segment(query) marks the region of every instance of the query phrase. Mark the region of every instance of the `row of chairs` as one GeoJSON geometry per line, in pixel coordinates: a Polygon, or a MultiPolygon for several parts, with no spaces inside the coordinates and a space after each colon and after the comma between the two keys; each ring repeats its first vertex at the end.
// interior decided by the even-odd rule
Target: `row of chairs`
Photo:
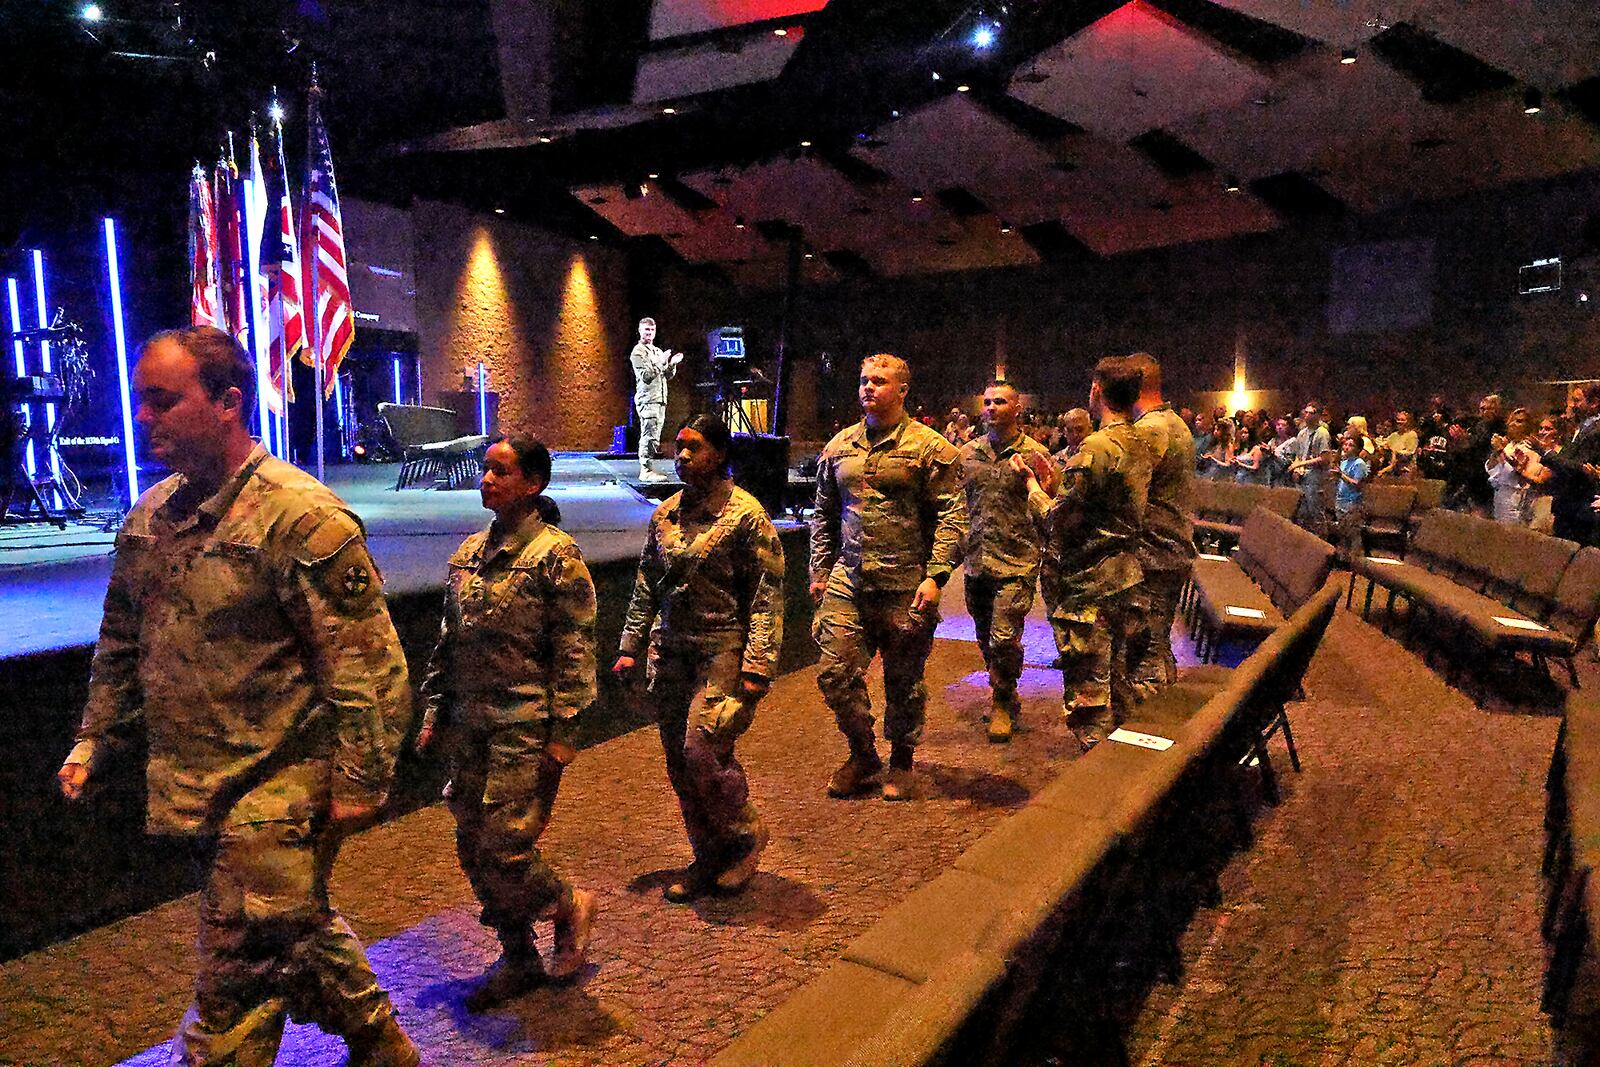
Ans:
{"type": "Polygon", "coordinates": [[[1293,519],[1302,496],[1295,487],[1267,486],[1201,479],[1194,481],[1194,534],[1197,544],[1224,552],[1240,540],[1246,519],[1258,508],[1264,508],[1287,519],[1293,519]]]}
{"type": "Polygon", "coordinates": [[[1546,887],[1541,929],[1546,945],[1547,964],[1541,1006],[1551,1019],[1559,1055],[1554,1062],[1585,1064],[1600,1060],[1600,877],[1595,876],[1600,867],[1600,701],[1585,693],[1569,692],[1547,781],[1546,845],[1542,870],[1546,887]]]}
{"type": "Polygon", "coordinates": [[[1326,582],[1333,564],[1334,547],[1277,513],[1260,506],[1246,518],[1236,551],[1229,555],[1202,553],[1179,601],[1201,662],[1215,662],[1225,641],[1240,639],[1261,640],[1275,631],[1326,582]]]}
{"type": "Polygon", "coordinates": [[[1463,656],[1478,648],[1494,655],[1526,652],[1541,669],[1549,658],[1564,661],[1573,686],[1579,685],[1573,657],[1593,633],[1600,610],[1600,551],[1516,526],[1436,508],[1422,516],[1410,555],[1404,561],[1375,556],[1351,561],[1353,570],[1345,601],[1353,606],[1358,579],[1368,582],[1361,612],[1370,617],[1375,590],[1386,589],[1385,613],[1392,615],[1396,598],[1410,604],[1410,628],[1425,619],[1435,631],[1457,638],[1451,644],[1463,656]]]}
{"type": "Polygon", "coordinates": [[[1259,767],[1268,796],[1277,799],[1278,786],[1268,749],[1271,738],[1281,735],[1298,770],[1288,712],[1342,593],[1330,583],[1236,669],[1198,668],[1140,708],[1124,727],[1172,740],[1163,751],[1108,740],[1067,766],[1020,811],[998,824],[946,871],[894,907],[846,949],[841,959],[749,1029],[712,1061],[712,1067],[802,1063],[823,1067],[848,1064],[1010,1064],[1029,1017],[1063,998],[1080,1017],[1106,1010],[1115,970],[1138,939],[1173,957],[1187,916],[1165,896],[1204,867],[1193,851],[1213,847],[1219,835],[1209,813],[1244,767],[1259,767]]]}
{"type": "Polygon", "coordinates": [[[1369,482],[1364,489],[1358,511],[1363,552],[1369,552],[1378,545],[1389,547],[1403,558],[1423,515],[1442,505],[1446,483],[1439,480],[1425,479],[1410,483],[1383,481],[1369,482]]]}

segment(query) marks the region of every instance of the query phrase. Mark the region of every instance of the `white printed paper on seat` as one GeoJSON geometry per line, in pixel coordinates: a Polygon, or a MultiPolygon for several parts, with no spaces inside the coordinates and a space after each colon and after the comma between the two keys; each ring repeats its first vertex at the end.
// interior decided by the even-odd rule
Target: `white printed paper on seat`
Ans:
{"type": "Polygon", "coordinates": [[[1225,609],[1225,614],[1237,617],[1255,619],[1265,619],[1265,614],[1264,610],[1245,607],[1241,607],[1229,605],[1225,609]]]}
{"type": "Polygon", "coordinates": [[[1507,627],[1516,629],[1536,631],[1548,631],[1548,627],[1532,620],[1507,617],[1493,616],[1493,620],[1507,627]]]}
{"type": "Polygon", "coordinates": [[[1382,565],[1405,566],[1402,560],[1387,557],[1369,556],[1365,558],[1368,563],[1374,563],[1382,565]]]}
{"type": "Polygon", "coordinates": [[[1122,728],[1118,728],[1107,736],[1110,740],[1158,751],[1164,751],[1170,748],[1175,742],[1171,739],[1122,728]]]}
{"type": "Polygon", "coordinates": [[[1225,562],[1229,561],[1229,557],[1216,554],[1204,553],[1200,553],[1198,558],[1205,560],[1225,562]]]}

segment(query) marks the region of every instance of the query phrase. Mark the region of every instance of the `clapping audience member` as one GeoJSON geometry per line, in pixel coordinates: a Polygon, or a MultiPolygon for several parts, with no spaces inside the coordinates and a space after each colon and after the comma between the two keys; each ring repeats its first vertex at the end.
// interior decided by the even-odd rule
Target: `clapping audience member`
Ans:
{"type": "Polygon", "coordinates": [[[1524,473],[1530,462],[1539,458],[1530,443],[1531,418],[1526,408],[1518,407],[1505,420],[1505,433],[1491,437],[1492,451],[1485,463],[1485,470],[1492,493],[1492,516],[1495,521],[1526,526],[1531,522],[1532,482],[1524,473]]]}

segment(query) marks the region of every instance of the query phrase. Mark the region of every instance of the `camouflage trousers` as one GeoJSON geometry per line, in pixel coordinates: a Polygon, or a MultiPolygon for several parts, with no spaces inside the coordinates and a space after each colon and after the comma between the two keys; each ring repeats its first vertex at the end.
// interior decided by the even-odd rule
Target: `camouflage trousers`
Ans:
{"type": "Polygon", "coordinates": [[[924,724],[927,694],[923,676],[938,621],[938,610],[913,610],[914,590],[858,591],[842,569],[836,569],[829,580],[824,597],[814,618],[813,633],[821,649],[818,687],[853,751],[864,751],[874,744],[874,722],[866,685],[866,672],[874,655],[881,654],[885,688],[884,735],[890,743],[913,748],[920,740],[924,724]]]}
{"type": "Polygon", "coordinates": [[[383,1024],[394,1011],[348,924],[330,907],[326,883],[338,850],[338,836],[327,826],[329,766],[319,760],[290,766],[244,796],[226,817],[200,898],[196,996],[180,1027],[169,1062],[188,1067],[209,1064],[268,1067],[274,1062],[287,1016],[341,1036],[357,1035],[383,1024]]]}
{"type": "Polygon", "coordinates": [[[1128,670],[1128,645],[1138,621],[1132,589],[1089,601],[1067,601],[1050,617],[1062,666],[1065,711],[1072,724],[1109,729],[1124,720],[1131,698],[1128,670]]]}
{"type": "Polygon", "coordinates": [[[1135,592],[1136,631],[1131,642],[1128,657],[1130,683],[1138,699],[1145,700],[1177,681],[1177,667],[1171,636],[1181,593],[1192,571],[1192,565],[1181,570],[1146,570],[1144,580],[1135,592]]]}
{"type": "Polygon", "coordinates": [[[650,459],[654,459],[661,440],[666,413],[665,405],[647,404],[638,407],[639,425],[638,454],[642,470],[650,459]]]}
{"type": "Polygon", "coordinates": [[[531,924],[571,898],[572,886],[542,858],[536,844],[550,818],[562,775],[562,766],[544,753],[550,726],[543,722],[513,722],[477,727],[464,724],[452,727],[449,748],[453,775],[448,804],[457,824],[456,843],[459,861],[482,908],[479,921],[513,942],[525,936],[531,924]]]}
{"type": "Polygon", "coordinates": [[[742,647],[715,650],[686,647],[664,649],[651,645],[648,690],[653,699],[669,779],[679,803],[695,862],[713,876],[741,859],[755,841],[759,818],[749,800],[748,779],[734,752],[736,740],[749,728],[755,708],[741,699],[742,647]]]}
{"type": "Polygon", "coordinates": [[[1025,621],[1034,601],[1035,579],[1033,575],[1004,578],[994,578],[969,574],[965,579],[964,589],[967,608],[974,621],[977,639],[988,673],[994,701],[1015,716],[1020,710],[1017,687],[1024,661],[1023,641],[1025,621]]]}

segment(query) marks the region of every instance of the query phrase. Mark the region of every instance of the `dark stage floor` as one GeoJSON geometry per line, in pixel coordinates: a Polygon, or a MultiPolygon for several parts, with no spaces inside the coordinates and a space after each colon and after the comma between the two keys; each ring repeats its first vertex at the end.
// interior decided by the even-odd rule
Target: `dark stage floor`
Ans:
{"type": "MultiPolygon", "coordinates": [[[[61,531],[42,523],[0,529],[0,659],[89,644],[97,637],[103,593],[110,571],[113,535],[93,523],[80,523],[61,531]]],[[[489,519],[475,490],[394,490],[396,464],[373,464],[330,467],[326,480],[365,521],[374,558],[383,570],[390,593],[413,593],[441,585],[446,558],[465,536],[481,528],[489,519]]],[[[591,563],[636,556],[654,503],[638,488],[636,459],[603,460],[591,453],[557,453],[550,494],[563,511],[563,528],[572,534],[591,563]]],[[[655,497],[664,495],[662,482],[646,487],[655,497]]],[[[657,470],[670,475],[671,463],[657,462],[657,470]]]]}

